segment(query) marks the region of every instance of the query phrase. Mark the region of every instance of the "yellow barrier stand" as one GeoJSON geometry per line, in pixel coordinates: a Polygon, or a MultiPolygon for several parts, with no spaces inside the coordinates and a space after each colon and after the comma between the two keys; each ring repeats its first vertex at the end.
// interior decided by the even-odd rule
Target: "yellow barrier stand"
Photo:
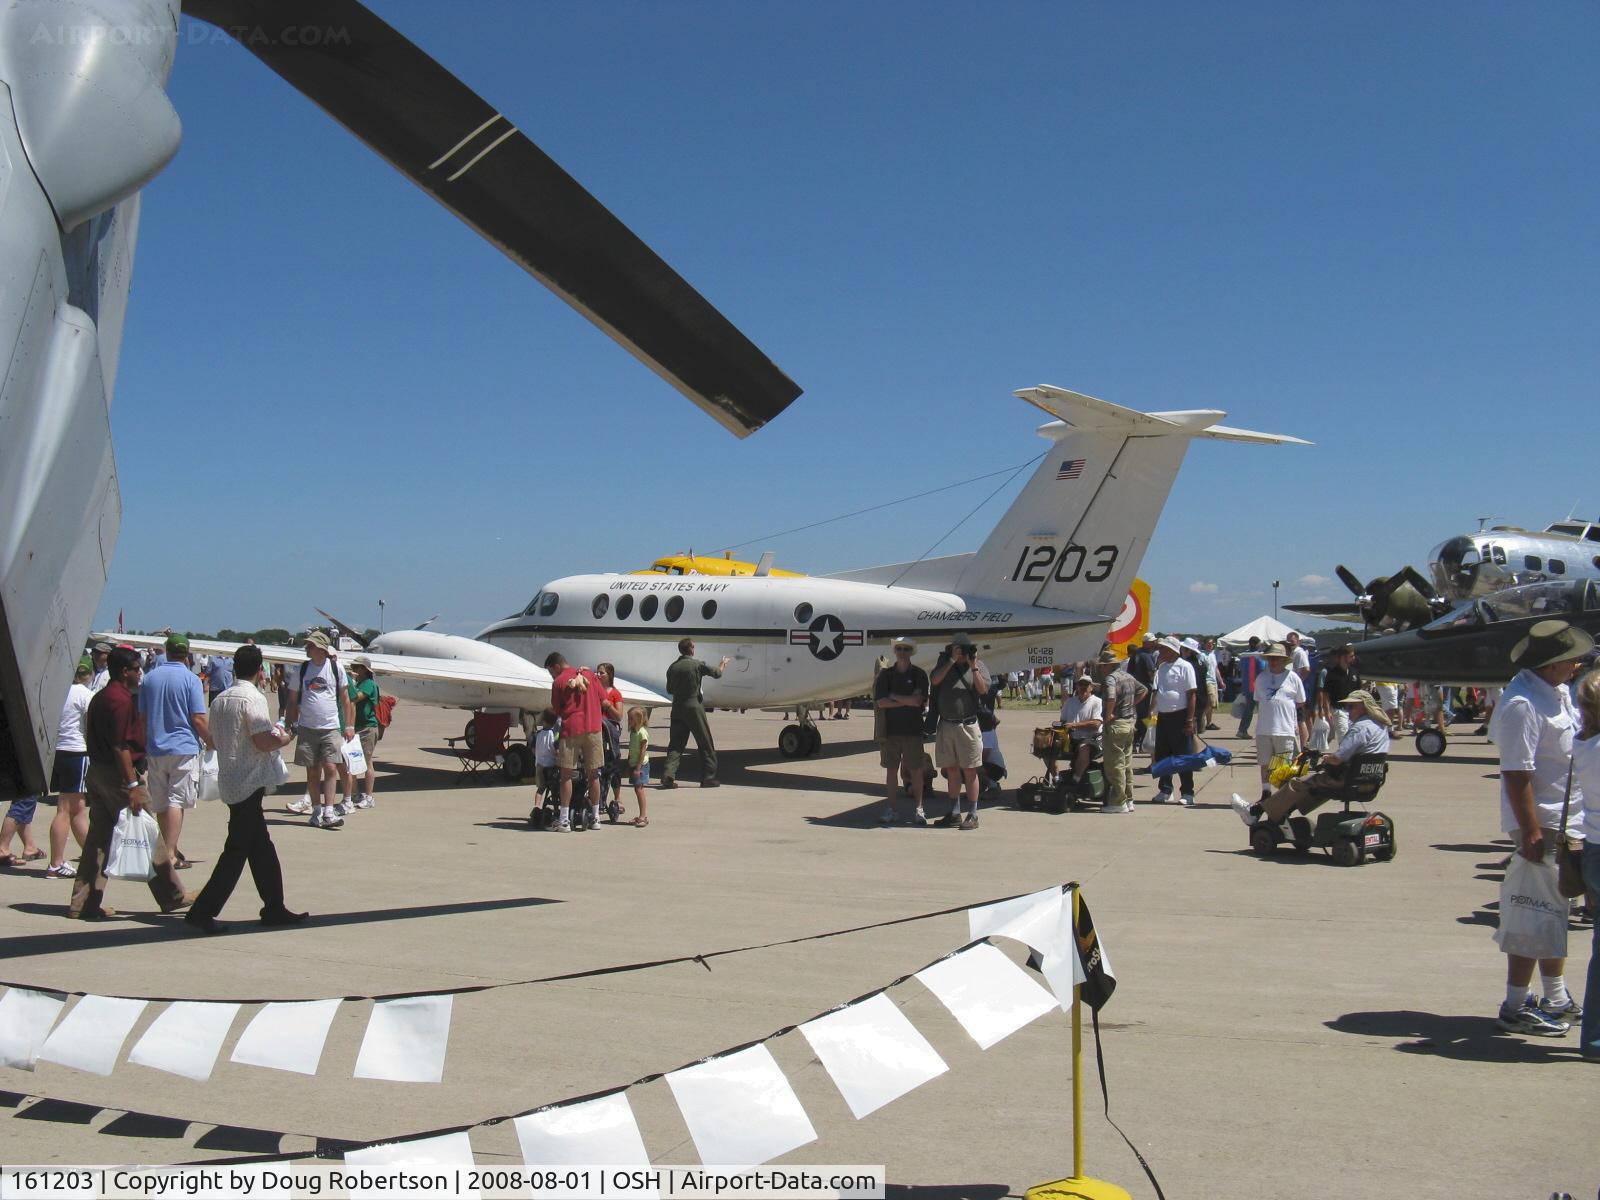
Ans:
{"type": "MultiPolygon", "coordinates": [[[[1072,1024],[1072,1108],[1073,1130],[1073,1174],[1069,1177],[1033,1186],[1025,1191],[1025,1200],[1133,1200],[1129,1192],[1114,1184],[1085,1176],[1083,1138],[1081,984],[1073,987],[1072,1024]]],[[[1075,937],[1078,925],[1080,900],[1078,887],[1072,887],[1072,922],[1075,937]]]]}

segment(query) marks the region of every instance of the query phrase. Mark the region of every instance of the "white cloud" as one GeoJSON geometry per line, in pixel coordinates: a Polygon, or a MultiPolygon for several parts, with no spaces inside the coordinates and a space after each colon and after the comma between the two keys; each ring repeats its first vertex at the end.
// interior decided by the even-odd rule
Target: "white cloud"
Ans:
{"type": "Polygon", "coordinates": [[[1211,595],[1216,594],[1219,590],[1219,584],[1201,581],[1195,581],[1190,584],[1188,589],[1191,593],[1199,595],[1211,595]]]}
{"type": "Polygon", "coordinates": [[[1295,581],[1298,586],[1309,588],[1321,588],[1332,582],[1331,578],[1315,574],[1306,574],[1295,581]]]}

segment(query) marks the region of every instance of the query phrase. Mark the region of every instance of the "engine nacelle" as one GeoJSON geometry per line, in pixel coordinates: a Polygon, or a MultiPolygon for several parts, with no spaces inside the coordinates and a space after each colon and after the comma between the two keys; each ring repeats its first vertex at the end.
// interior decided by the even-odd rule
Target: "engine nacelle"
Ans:
{"type": "Polygon", "coordinates": [[[67,231],[138,191],[172,159],[181,141],[181,123],[164,90],[177,44],[179,0],[19,0],[0,11],[0,79],[10,86],[16,119],[27,158],[54,210],[62,231],[67,231]]]}

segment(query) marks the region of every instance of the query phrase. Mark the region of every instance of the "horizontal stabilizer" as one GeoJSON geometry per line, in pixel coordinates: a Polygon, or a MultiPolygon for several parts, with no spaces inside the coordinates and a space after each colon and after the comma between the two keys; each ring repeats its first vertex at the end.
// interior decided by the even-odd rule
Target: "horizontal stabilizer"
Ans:
{"type": "Polygon", "coordinates": [[[1077,392],[1048,385],[1016,391],[1016,395],[1081,431],[1117,431],[1129,436],[1163,436],[1187,431],[1190,436],[1259,444],[1313,444],[1300,438],[1240,429],[1213,424],[1227,414],[1220,410],[1187,410],[1145,413],[1077,392]]]}

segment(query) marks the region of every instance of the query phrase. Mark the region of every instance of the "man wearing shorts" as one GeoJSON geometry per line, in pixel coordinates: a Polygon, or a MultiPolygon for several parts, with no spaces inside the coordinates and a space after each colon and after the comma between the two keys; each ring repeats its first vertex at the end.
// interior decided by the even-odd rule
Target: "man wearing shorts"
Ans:
{"type": "Polygon", "coordinates": [[[893,823],[897,790],[902,763],[908,772],[910,796],[914,804],[914,814],[908,823],[919,826],[927,824],[923,804],[924,776],[922,767],[923,749],[923,710],[926,704],[929,687],[928,675],[911,661],[916,646],[908,637],[896,637],[892,645],[894,660],[893,665],[879,672],[874,689],[875,707],[883,713],[883,734],[880,744],[880,759],[885,771],[886,799],[880,822],[886,826],[893,823]]]}
{"type": "Polygon", "coordinates": [[[558,831],[591,829],[596,828],[604,754],[601,721],[605,685],[590,669],[571,667],[559,652],[553,652],[546,659],[545,668],[552,676],[552,705],[562,722],[557,750],[557,763],[560,771],[558,831]],[[581,757],[587,772],[587,806],[583,815],[576,821],[570,819],[573,768],[581,757]]]}
{"type": "Polygon", "coordinates": [[[978,724],[979,699],[987,694],[990,686],[988,674],[976,656],[976,647],[967,635],[958,633],[930,677],[930,686],[937,688],[939,719],[936,744],[937,764],[941,770],[949,769],[948,782],[951,810],[939,823],[940,827],[973,830],[977,828],[978,773],[982,762],[982,739],[978,724]],[[962,791],[967,796],[968,812],[963,818],[960,813],[962,791]]]}
{"type": "Polygon", "coordinates": [[[212,750],[204,689],[188,664],[189,644],[185,636],[176,634],[167,637],[164,661],[144,676],[138,695],[139,710],[145,724],[145,740],[150,809],[156,816],[162,838],[180,869],[190,865],[179,846],[185,810],[194,808],[198,797],[201,749],[212,750]]]}
{"type": "Polygon", "coordinates": [[[287,723],[297,731],[296,763],[307,769],[307,793],[310,798],[309,822],[314,828],[339,829],[345,822],[334,810],[339,774],[344,765],[342,746],[353,730],[353,715],[344,675],[331,655],[332,645],[327,635],[318,629],[308,636],[305,647],[309,662],[287,670],[290,689],[287,723]]]}
{"type": "Polygon", "coordinates": [[[367,658],[359,656],[352,660],[350,675],[349,691],[354,713],[354,728],[362,747],[366,763],[366,773],[355,782],[357,794],[352,806],[357,809],[370,809],[374,807],[372,792],[375,779],[375,751],[380,735],[380,728],[377,715],[380,693],[367,658]]]}

